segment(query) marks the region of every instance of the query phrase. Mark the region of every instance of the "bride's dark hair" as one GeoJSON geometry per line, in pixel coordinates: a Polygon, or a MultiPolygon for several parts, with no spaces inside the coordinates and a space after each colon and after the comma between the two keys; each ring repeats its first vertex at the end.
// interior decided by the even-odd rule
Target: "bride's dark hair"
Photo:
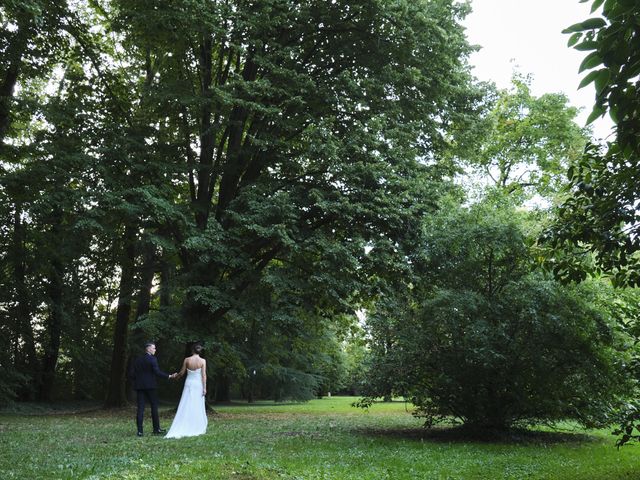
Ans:
{"type": "Polygon", "coordinates": [[[203,345],[199,343],[197,343],[192,346],[192,353],[197,354],[201,354],[204,349],[203,345]]]}

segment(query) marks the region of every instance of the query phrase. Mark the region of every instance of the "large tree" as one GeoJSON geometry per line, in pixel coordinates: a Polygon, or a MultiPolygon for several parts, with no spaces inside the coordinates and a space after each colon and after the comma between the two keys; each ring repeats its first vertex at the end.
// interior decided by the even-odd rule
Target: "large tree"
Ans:
{"type": "MultiPolygon", "coordinates": [[[[16,280],[8,297],[16,316],[13,345],[33,346],[33,351],[47,351],[42,371],[51,372],[58,351],[79,355],[83,332],[111,335],[112,350],[108,405],[124,403],[124,374],[133,319],[134,339],[155,335],[178,340],[205,338],[231,347],[218,356],[221,372],[232,371],[242,356],[255,351],[257,358],[282,335],[303,336],[305,324],[318,324],[316,339],[332,331],[334,318],[349,318],[368,293],[367,272],[390,272],[419,230],[418,218],[434,208],[454,172],[447,151],[453,135],[474,119],[478,95],[471,88],[465,59],[470,50],[459,23],[469,8],[453,0],[385,2],[363,1],[159,2],[116,0],[107,2],[75,2],[66,10],[54,32],[66,40],[57,44],[62,55],[46,59],[53,73],[47,83],[18,79],[20,99],[28,98],[33,108],[12,110],[13,127],[8,129],[11,169],[4,177],[2,194],[18,206],[4,213],[3,242],[19,253],[10,268],[16,280]],[[27,293],[43,274],[46,279],[37,293],[51,307],[37,313],[27,293]],[[273,322],[283,310],[299,316],[299,325],[273,322]],[[254,336],[261,345],[246,348],[242,331],[254,336]],[[251,306],[265,305],[264,314],[252,319],[251,306]],[[48,336],[30,338],[21,332],[38,332],[43,325],[48,336]],[[47,189],[37,190],[37,179],[46,180],[47,189]],[[85,314],[93,317],[86,325],[76,318],[85,314]],[[291,282],[274,288],[274,278],[291,282]]],[[[221,374],[217,391],[223,398],[231,381],[221,374]]],[[[56,6],[43,2],[42,12],[54,14],[56,6]]],[[[297,361],[279,359],[274,363],[288,368],[297,361]]]]}
{"type": "Polygon", "coordinates": [[[467,8],[450,1],[386,3],[370,2],[299,3],[276,0],[267,2],[196,5],[189,2],[162,6],[150,11],[143,2],[114,2],[115,25],[126,37],[125,46],[140,70],[152,70],[147,109],[158,117],[159,129],[150,139],[152,148],[164,148],[174,163],[178,188],[174,201],[185,214],[165,227],[178,252],[185,295],[182,325],[207,336],[224,333],[224,317],[237,306],[275,260],[289,262],[299,256],[320,260],[334,243],[338,261],[347,266],[363,256],[365,242],[396,241],[404,235],[414,213],[428,209],[428,199],[421,184],[450,172],[418,164],[419,156],[436,160],[446,145],[441,136],[450,124],[463,120],[462,111],[470,106],[464,57],[470,51],[458,23],[467,8]]]}
{"type": "Polygon", "coordinates": [[[531,78],[514,73],[511,89],[501,89],[494,93],[491,107],[485,116],[473,150],[461,152],[476,170],[481,179],[506,192],[526,198],[535,195],[549,198],[555,195],[566,180],[562,176],[569,164],[579,158],[587,140],[586,132],[578,126],[575,120],[578,110],[568,104],[568,99],[564,94],[548,93],[537,97],[530,90],[531,78]]]}

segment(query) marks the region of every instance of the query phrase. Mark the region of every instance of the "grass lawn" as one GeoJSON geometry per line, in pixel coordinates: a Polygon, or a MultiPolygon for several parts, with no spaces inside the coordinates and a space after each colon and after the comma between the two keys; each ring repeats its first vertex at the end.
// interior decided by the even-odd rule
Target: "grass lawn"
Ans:
{"type": "MultiPolygon", "coordinates": [[[[461,439],[449,431],[423,432],[418,421],[405,411],[405,403],[377,404],[368,413],[351,407],[351,397],[332,397],[301,404],[281,404],[234,405],[219,407],[216,415],[210,415],[208,433],[199,437],[169,440],[153,436],[135,437],[134,408],[114,412],[96,411],[72,415],[0,415],[0,479],[223,479],[244,480],[277,479],[552,479],[606,480],[640,480],[640,445],[616,450],[613,436],[607,431],[581,431],[541,432],[532,436],[515,437],[510,441],[479,442],[461,439]]],[[[167,408],[161,413],[162,427],[168,428],[173,414],[167,408]]],[[[147,432],[151,422],[145,419],[147,432]]]]}

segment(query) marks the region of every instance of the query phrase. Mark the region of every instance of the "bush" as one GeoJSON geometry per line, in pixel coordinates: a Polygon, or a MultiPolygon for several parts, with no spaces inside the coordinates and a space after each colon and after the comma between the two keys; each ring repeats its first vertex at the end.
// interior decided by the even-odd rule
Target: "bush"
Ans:
{"type": "Polygon", "coordinates": [[[568,419],[575,419],[588,426],[610,424],[613,404],[626,392],[628,387],[616,361],[615,338],[611,327],[580,291],[564,287],[535,273],[508,285],[500,294],[491,299],[472,291],[438,290],[423,306],[414,319],[404,322],[400,335],[401,361],[409,373],[409,395],[429,422],[452,415],[473,427],[503,429],[515,424],[568,419]]]}
{"type": "Polygon", "coordinates": [[[14,401],[18,396],[17,392],[29,379],[25,376],[15,371],[4,367],[0,365],[0,407],[5,407],[14,401]]]}
{"type": "Polygon", "coordinates": [[[587,426],[611,424],[614,410],[630,394],[632,383],[621,366],[626,355],[617,349],[623,334],[615,330],[598,284],[594,282],[577,287],[564,286],[535,268],[530,216],[503,205],[479,205],[467,210],[446,212],[431,225],[420,255],[413,259],[417,275],[404,291],[395,295],[395,302],[405,305],[384,309],[384,304],[395,305],[388,297],[379,308],[387,316],[372,315],[371,336],[384,349],[372,344],[373,359],[367,393],[369,397],[401,393],[410,398],[418,408],[417,414],[426,418],[427,424],[455,418],[474,428],[502,429],[527,423],[575,419],[587,426]]]}

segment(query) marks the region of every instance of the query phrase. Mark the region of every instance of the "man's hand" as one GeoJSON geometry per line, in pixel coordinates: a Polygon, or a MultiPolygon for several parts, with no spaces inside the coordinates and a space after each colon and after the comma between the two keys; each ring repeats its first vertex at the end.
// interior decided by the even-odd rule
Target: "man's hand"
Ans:
{"type": "Polygon", "coordinates": [[[175,379],[177,377],[177,373],[173,373],[169,375],[169,379],[175,379]]]}

